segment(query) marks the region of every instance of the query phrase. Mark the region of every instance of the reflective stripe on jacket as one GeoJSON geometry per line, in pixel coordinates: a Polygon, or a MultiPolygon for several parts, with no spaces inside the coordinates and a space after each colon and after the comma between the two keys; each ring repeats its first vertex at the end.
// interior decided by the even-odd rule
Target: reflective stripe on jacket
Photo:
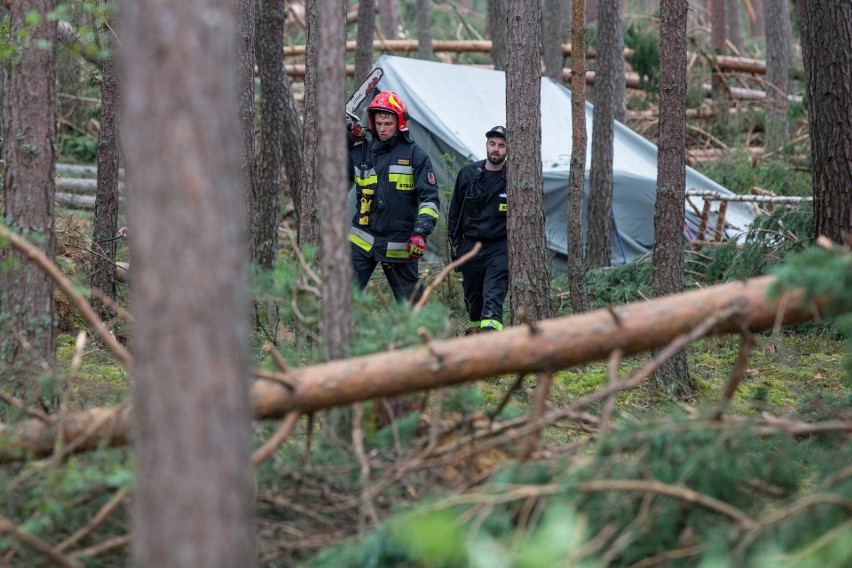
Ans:
{"type": "Polygon", "coordinates": [[[349,151],[350,170],[356,191],[356,204],[350,232],[350,242],[366,254],[372,254],[380,261],[409,262],[406,244],[412,235],[428,236],[434,228],[439,214],[439,192],[429,156],[420,146],[398,134],[393,140],[385,142],[373,139],[357,144],[349,151]]]}

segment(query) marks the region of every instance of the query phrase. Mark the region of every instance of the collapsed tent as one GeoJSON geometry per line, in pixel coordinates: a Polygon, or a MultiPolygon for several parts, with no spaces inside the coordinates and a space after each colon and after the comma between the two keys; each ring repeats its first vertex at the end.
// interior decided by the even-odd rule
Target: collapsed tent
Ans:
{"type": "MultiPolygon", "coordinates": [[[[466,66],[445,64],[396,56],[382,55],[375,64],[385,72],[378,89],[396,91],[407,104],[410,117],[408,122],[413,138],[429,153],[441,184],[452,190],[456,173],[464,163],[485,158],[485,132],[495,125],[506,124],[505,101],[505,76],[503,72],[466,66]]],[[[623,264],[650,251],[653,245],[657,165],[657,146],[616,121],[614,133],[612,265],[623,264]]],[[[572,142],[571,111],[571,92],[562,85],[543,77],[541,91],[542,138],[542,159],[547,240],[551,250],[562,255],[567,255],[568,180],[572,142]]],[[[726,236],[731,238],[746,230],[755,215],[746,203],[730,203],[725,218],[726,236]]],[[[694,238],[705,201],[693,195],[686,204],[685,238],[694,238]]],[[[690,168],[686,170],[686,187],[728,194],[733,193],[690,168]]],[[[592,140],[592,105],[586,104],[587,139],[592,140]]],[[[591,147],[587,148],[585,191],[588,200],[591,147]]],[[[512,143],[509,131],[509,152],[512,143]]],[[[718,210],[719,201],[712,206],[718,210]]]]}

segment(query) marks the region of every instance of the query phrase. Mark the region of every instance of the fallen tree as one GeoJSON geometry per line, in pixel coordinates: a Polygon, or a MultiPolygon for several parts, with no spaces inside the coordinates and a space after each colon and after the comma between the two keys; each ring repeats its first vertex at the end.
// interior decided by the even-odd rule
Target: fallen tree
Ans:
{"type": "MultiPolygon", "coordinates": [[[[790,291],[771,301],[766,295],[776,279],[761,277],[648,301],[639,302],[508,328],[501,332],[440,341],[426,340],[423,346],[325,363],[284,372],[257,370],[251,393],[255,419],[280,418],[292,413],[305,413],[393,395],[454,385],[503,374],[553,371],[591,361],[604,360],[617,350],[625,356],[665,346],[705,325],[700,336],[759,331],[818,318],[825,299],[801,306],[802,292],[790,291]]],[[[58,449],[64,453],[126,443],[131,433],[132,418],[129,404],[113,409],[98,408],[48,419],[33,419],[10,425],[0,425],[0,463],[32,456],[46,456],[58,449]]]]}

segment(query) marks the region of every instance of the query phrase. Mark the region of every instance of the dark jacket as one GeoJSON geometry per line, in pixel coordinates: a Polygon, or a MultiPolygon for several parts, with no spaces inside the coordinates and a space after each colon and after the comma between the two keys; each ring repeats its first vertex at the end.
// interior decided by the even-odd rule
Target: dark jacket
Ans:
{"type": "Polygon", "coordinates": [[[377,139],[366,140],[353,146],[348,154],[351,179],[356,185],[356,210],[350,230],[350,242],[364,254],[373,255],[380,261],[399,262],[413,262],[405,251],[405,246],[412,235],[428,236],[434,228],[437,221],[439,209],[439,194],[436,179],[429,155],[418,145],[399,134],[390,140],[383,142],[377,139]]]}
{"type": "Polygon", "coordinates": [[[458,247],[464,239],[483,239],[490,240],[507,238],[506,220],[507,216],[506,171],[505,165],[500,172],[485,172],[485,159],[462,167],[457,177],[448,215],[448,235],[454,247],[458,247]],[[485,181],[486,176],[499,176],[497,182],[486,186],[485,181]]]}

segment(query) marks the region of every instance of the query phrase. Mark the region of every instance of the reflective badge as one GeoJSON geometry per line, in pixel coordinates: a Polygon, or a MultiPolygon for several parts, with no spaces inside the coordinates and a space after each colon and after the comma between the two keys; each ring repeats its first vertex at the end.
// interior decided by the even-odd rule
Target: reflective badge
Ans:
{"type": "Polygon", "coordinates": [[[436,180],[434,172],[429,171],[427,175],[427,180],[429,184],[434,185],[436,184],[436,180]]]}

